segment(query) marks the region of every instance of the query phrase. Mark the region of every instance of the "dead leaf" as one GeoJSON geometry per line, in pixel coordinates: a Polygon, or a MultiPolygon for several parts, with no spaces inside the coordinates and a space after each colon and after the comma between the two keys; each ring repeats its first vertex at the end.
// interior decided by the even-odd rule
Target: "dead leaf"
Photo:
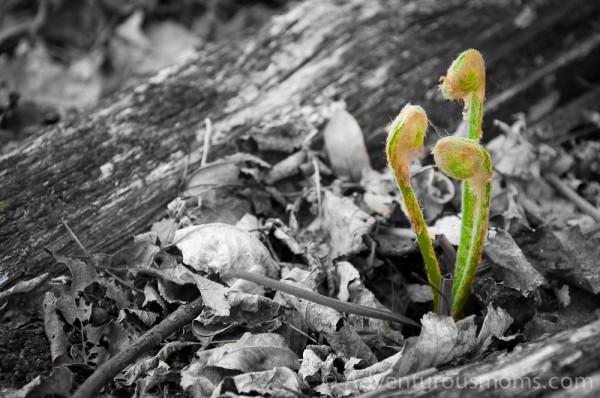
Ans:
{"type": "Polygon", "coordinates": [[[513,319],[513,324],[515,328],[520,328],[527,324],[536,314],[536,294],[531,294],[526,297],[520,290],[508,286],[503,283],[499,283],[490,278],[478,278],[475,282],[474,288],[476,295],[485,307],[489,307],[492,304],[494,308],[499,307],[506,311],[513,319]]]}
{"type": "Polygon", "coordinates": [[[363,200],[368,207],[385,218],[389,217],[396,202],[399,202],[399,195],[395,179],[389,172],[385,173],[381,173],[372,169],[366,169],[363,173],[360,183],[365,189],[363,200]]]}
{"type": "Polygon", "coordinates": [[[6,395],[7,398],[33,398],[51,396],[69,396],[73,381],[73,374],[67,367],[63,366],[54,367],[50,376],[38,376],[15,393],[6,395]]]}
{"type": "Polygon", "coordinates": [[[335,173],[339,176],[348,176],[354,181],[360,181],[363,171],[371,168],[369,156],[366,147],[362,130],[352,115],[343,108],[340,104],[334,109],[330,119],[324,130],[325,147],[332,167],[335,173]]]}
{"type": "Polygon", "coordinates": [[[454,246],[458,246],[460,241],[460,233],[462,222],[461,218],[455,215],[448,215],[450,216],[445,216],[438,219],[433,226],[427,229],[435,236],[440,235],[444,235],[449,242],[454,246]]]}
{"type": "Polygon", "coordinates": [[[522,135],[525,129],[525,123],[523,119],[519,119],[515,124],[509,126],[502,122],[496,121],[496,123],[503,131],[506,135],[500,135],[495,138],[485,146],[490,154],[494,167],[501,175],[515,177],[525,180],[531,180],[540,177],[540,166],[533,147],[522,135]]]}
{"type": "Polygon", "coordinates": [[[508,313],[508,312],[499,307],[494,308],[490,303],[487,308],[487,314],[485,318],[479,334],[477,338],[477,343],[478,349],[477,354],[479,355],[483,354],[491,343],[494,337],[499,338],[503,337],[505,332],[506,332],[513,322],[513,318],[508,313]]]}
{"type": "Polygon", "coordinates": [[[139,380],[142,376],[146,375],[138,386],[141,391],[145,392],[158,382],[162,381],[164,376],[168,375],[169,366],[166,362],[169,356],[180,349],[199,344],[195,342],[189,342],[176,341],[165,344],[156,355],[139,359],[134,363],[130,365],[114,379],[121,384],[128,386],[139,380]]]}
{"type": "Polygon", "coordinates": [[[493,336],[499,337],[504,334],[512,322],[512,318],[503,309],[495,309],[490,306],[479,336],[476,337],[476,329],[473,316],[455,322],[450,316],[439,316],[431,312],[425,315],[421,321],[423,326],[420,334],[416,342],[413,338],[409,338],[402,354],[396,363],[391,374],[395,377],[400,377],[420,371],[425,369],[442,365],[471,352],[483,353],[490,343],[493,336]]]}
{"type": "MultiPolygon", "coordinates": [[[[149,267],[142,270],[146,273],[181,286],[190,284],[194,285],[198,288],[203,299],[204,304],[209,308],[213,310],[214,314],[221,316],[229,316],[230,305],[226,297],[229,289],[218,283],[210,280],[197,273],[191,271],[180,263],[174,267],[164,268],[157,268],[149,267]]],[[[167,298],[173,298],[173,296],[167,292],[167,298]]],[[[161,285],[159,283],[159,291],[161,285]]]]}
{"type": "MultiPolygon", "coordinates": [[[[377,309],[388,310],[362,282],[359,271],[349,262],[339,261],[336,268],[340,281],[340,285],[338,297],[340,301],[349,301],[356,304],[377,309]]],[[[389,322],[350,314],[348,314],[347,319],[357,332],[364,336],[368,333],[375,335],[376,340],[385,335],[387,341],[393,341],[400,343],[403,339],[401,334],[397,331],[389,327],[389,322]]],[[[431,292],[429,296],[431,301],[431,292]]]]}
{"type": "Polygon", "coordinates": [[[344,302],[348,302],[350,298],[350,293],[348,285],[354,281],[358,281],[360,284],[360,274],[357,269],[348,262],[341,261],[337,263],[337,273],[340,279],[339,284],[339,288],[338,299],[344,302]]]}
{"type": "Polygon", "coordinates": [[[410,300],[415,303],[424,303],[432,301],[433,299],[431,287],[427,285],[417,284],[406,284],[405,288],[407,292],[407,295],[410,300]]]}
{"type": "Polygon", "coordinates": [[[400,377],[431,367],[435,367],[451,361],[466,354],[474,348],[476,343],[476,327],[473,322],[473,317],[468,317],[456,323],[450,316],[439,316],[430,312],[421,319],[422,329],[417,340],[408,339],[402,356],[394,366],[393,377],[400,377]]]}
{"type": "Polygon", "coordinates": [[[87,264],[80,260],[68,258],[60,256],[54,256],[55,260],[59,263],[65,264],[70,269],[72,281],[71,284],[71,290],[72,294],[77,295],[78,292],[83,292],[86,287],[96,280],[98,276],[95,267],[87,264]]]}
{"type": "Polygon", "coordinates": [[[484,246],[484,253],[491,262],[496,266],[500,276],[498,279],[504,282],[507,286],[519,289],[526,296],[540,286],[548,284],[546,280],[529,262],[519,247],[510,235],[505,231],[501,229],[497,229],[492,233],[488,234],[488,238],[484,246]]]}
{"type": "Polygon", "coordinates": [[[65,324],[61,319],[57,309],[57,299],[52,292],[47,292],[44,301],[44,325],[46,335],[50,344],[50,348],[52,363],[57,365],[69,362],[68,349],[70,345],[68,338],[64,331],[65,324]]]}
{"type": "Polygon", "coordinates": [[[296,354],[288,348],[286,343],[282,336],[272,333],[263,333],[259,334],[245,333],[238,341],[226,344],[220,347],[209,350],[199,351],[197,360],[181,372],[181,385],[185,390],[198,391],[201,396],[210,396],[215,388],[226,376],[238,374],[240,370],[246,372],[255,372],[268,371],[280,367],[285,368],[296,377],[294,370],[298,370],[300,366],[296,354]]]}
{"type": "Polygon", "coordinates": [[[329,376],[335,372],[334,364],[333,362],[336,356],[331,350],[331,348],[326,346],[307,346],[303,352],[303,357],[301,366],[298,375],[304,380],[309,381],[317,381],[322,383],[327,381],[329,376]],[[320,357],[326,353],[327,353],[325,358],[320,357]]]}
{"type": "Polygon", "coordinates": [[[535,232],[519,238],[518,243],[523,251],[533,263],[537,269],[546,274],[563,279],[582,289],[594,294],[600,293],[600,267],[598,267],[598,258],[600,258],[600,239],[592,236],[584,236],[578,226],[574,226],[557,231],[552,231],[547,228],[538,228],[535,232]]]}
{"type": "Polygon", "coordinates": [[[215,223],[190,227],[177,231],[175,246],[182,252],[183,262],[196,270],[210,274],[220,274],[222,279],[231,286],[233,290],[254,292],[258,290],[255,284],[228,276],[229,273],[235,269],[259,273],[272,278],[278,278],[279,266],[271,257],[269,252],[259,240],[249,233],[229,225],[215,223]]]}
{"type": "Polygon", "coordinates": [[[243,326],[247,328],[254,329],[258,328],[273,321],[279,315],[280,305],[269,298],[262,296],[234,291],[229,291],[226,296],[229,308],[229,316],[220,316],[213,311],[205,311],[192,322],[192,329],[195,334],[203,337],[217,334],[232,326],[243,326]]]}
{"type": "Polygon", "coordinates": [[[359,393],[366,393],[377,389],[385,379],[393,370],[394,365],[402,358],[403,353],[401,351],[393,355],[364,369],[356,370],[346,370],[344,374],[346,381],[335,384],[328,380],[314,389],[321,394],[338,398],[350,396],[359,393]]]}
{"type": "Polygon", "coordinates": [[[309,229],[313,229],[319,224],[329,234],[330,240],[330,258],[333,260],[339,257],[355,254],[364,248],[362,237],[370,232],[375,223],[375,219],[371,217],[357,206],[354,203],[350,198],[344,197],[339,197],[329,191],[324,191],[322,204],[323,208],[323,219],[317,219],[309,229]]]}
{"type": "Polygon", "coordinates": [[[225,394],[229,391],[236,393],[249,394],[253,392],[263,395],[271,395],[276,396],[282,393],[289,397],[291,390],[300,394],[303,385],[298,376],[295,372],[285,367],[276,367],[272,369],[260,372],[252,372],[230,377],[235,386],[235,390],[224,387],[229,383],[222,382],[215,390],[215,395],[219,396],[225,394]]]}
{"type": "Polygon", "coordinates": [[[184,196],[200,196],[213,189],[218,187],[239,186],[243,185],[243,181],[241,177],[242,173],[259,176],[259,170],[271,168],[270,165],[258,157],[247,153],[236,153],[226,157],[205,165],[193,173],[189,178],[183,193],[184,196]],[[252,165],[250,168],[246,164],[252,165]]]}
{"type": "MultiPolygon", "coordinates": [[[[360,337],[354,328],[343,319],[340,313],[329,307],[303,300],[291,295],[281,292],[277,292],[275,299],[279,298],[296,309],[304,319],[310,329],[323,334],[331,346],[338,352],[347,357],[354,357],[366,360],[369,363],[376,363],[376,358],[360,337]]],[[[308,272],[295,269],[297,275],[304,275],[300,280],[309,280],[310,273],[308,272]]],[[[285,280],[285,282],[310,291],[311,288],[301,283],[285,280]]]]}
{"type": "Polygon", "coordinates": [[[141,31],[144,20],[143,11],[138,10],[116,28],[117,36],[113,37],[110,43],[111,58],[118,69],[124,70],[128,69],[140,74],[153,73],[193,53],[201,42],[200,38],[195,35],[184,26],[176,22],[168,20],[149,23],[145,32],[141,31]]]}
{"type": "Polygon", "coordinates": [[[169,246],[173,241],[175,233],[179,226],[176,220],[168,218],[166,218],[152,225],[151,231],[156,233],[156,237],[159,239],[161,247],[169,246]]]}
{"type": "Polygon", "coordinates": [[[48,105],[66,110],[72,108],[81,109],[96,103],[100,97],[103,83],[100,70],[104,57],[101,49],[90,51],[79,58],[73,60],[69,66],[56,61],[42,41],[37,41],[32,48],[22,48],[14,58],[0,57],[0,81],[14,82],[13,90],[19,92],[24,100],[35,100],[35,104],[48,105]]]}

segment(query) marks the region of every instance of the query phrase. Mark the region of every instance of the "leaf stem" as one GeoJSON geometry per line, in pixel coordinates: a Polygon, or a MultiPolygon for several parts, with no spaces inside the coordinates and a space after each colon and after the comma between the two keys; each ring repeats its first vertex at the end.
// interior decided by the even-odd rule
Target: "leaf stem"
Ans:
{"type": "Polygon", "coordinates": [[[412,227],[417,237],[417,241],[423,258],[428,279],[431,286],[434,305],[434,311],[437,311],[439,300],[439,291],[441,275],[439,266],[419,204],[410,183],[410,164],[423,150],[423,143],[428,121],[425,112],[421,107],[407,104],[402,110],[390,126],[386,147],[386,153],[389,164],[393,172],[403,199],[412,227]]]}
{"type": "Polygon", "coordinates": [[[434,308],[437,312],[439,301],[439,291],[441,276],[439,266],[431,240],[421,211],[418,202],[410,185],[406,185],[401,179],[397,179],[398,183],[411,224],[416,235],[418,244],[423,258],[429,283],[436,289],[432,289],[434,308]]]}
{"type": "MultiPolygon", "coordinates": [[[[468,251],[461,274],[455,274],[455,277],[452,292],[452,304],[451,315],[456,319],[460,319],[469,295],[471,287],[475,277],[477,268],[479,264],[487,235],[488,227],[489,209],[491,193],[491,179],[484,181],[484,185],[475,196],[475,201],[474,205],[475,213],[473,219],[474,224],[470,233],[470,241],[468,247],[468,251]]],[[[461,245],[463,244],[461,234],[461,245]]]]}
{"type": "Polygon", "coordinates": [[[481,256],[487,233],[492,177],[492,167],[489,154],[476,140],[457,137],[447,137],[438,141],[433,151],[435,162],[442,171],[450,177],[468,182],[470,196],[466,196],[467,200],[474,200],[468,204],[474,213],[463,214],[463,219],[460,243],[452,291],[452,300],[451,315],[456,319],[460,319],[472,285],[481,256]]]}

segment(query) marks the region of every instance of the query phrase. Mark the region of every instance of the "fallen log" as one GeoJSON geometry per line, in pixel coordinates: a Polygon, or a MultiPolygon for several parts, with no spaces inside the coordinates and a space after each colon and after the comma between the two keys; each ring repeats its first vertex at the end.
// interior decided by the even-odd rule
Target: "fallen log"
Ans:
{"type": "MultiPolygon", "coordinates": [[[[365,132],[371,151],[379,154],[385,126],[407,100],[424,104],[432,120],[448,127],[446,114],[455,115],[455,104],[442,103],[435,94],[437,77],[456,53],[468,47],[478,47],[487,57],[491,93],[508,90],[523,77],[514,73],[514,67],[534,69],[531,43],[539,43],[541,57],[558,58],[562,50],[552,33],[570,29],[577,34],[590,36],[585,27],[600,8],[596,2],[569,2],[545,1],[534,11],[538,18],[526,28],[515,23],[521,9],[489,3],[453,1],[424,5],[410,3],[309,1],[300,3],[246,40],[210,45],[185,62],[166,69],[135,88],[120,91],[80,117],[45,130],[0,158],[0,285],[10,286],[20,279],[59,269],[44,249],[68,255],[78,250],[62,222],[67,222],[89,252],[112,252],[129,243],[128,237],[145,229],[177,194],[186,168],[193,170],[200,162],[205,117],[213,120],[212,158],[232,150],[237,138],[247,133],[258,136],[284,131],[287,137],[302,136],[321,126],[327,116],[328,105],[335,99],[343,98],[365,132]],[[553,43],[549,50],[543,43],[553,43]]],[[[585,50],[592,53],[599,45],[587,41],[585,50]]],[[[382,155],[374,159],[375,167],[382,167],[382,155]]]]}
{"type": "Polygon", "coordinates": [[[482,396],[507,397],[524,397],[544,395],[550,397],[596,397],[600,388],[600,321],[596,321],[584,326],[557,334],[542,341],[530,344],[528,348],[486,360],[437,372],[433,369],[399,379],[388,379],[383,387],[362,397],[414,397],[418,396],[439,397],[478,397],[482,396]]]}

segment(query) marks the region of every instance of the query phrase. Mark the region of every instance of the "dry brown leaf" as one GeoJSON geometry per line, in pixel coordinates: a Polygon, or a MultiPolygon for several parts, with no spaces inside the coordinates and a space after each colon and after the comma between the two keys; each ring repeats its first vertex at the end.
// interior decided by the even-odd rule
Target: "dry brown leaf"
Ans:
{"type": "Polygon", "coordinates": [[[325,147],[328,154],[331,165],[335,173],[339,176],[348,176],[354,181],[360,181],[364,169],[371,169],[369,157],[364,140],[364,136],[360,127],[352,115],[345,110],[343,106],[338,106],[333,112],[331,117],[324,130],[325,147]]]}
{"type": "Polygon", "coordinates": [[[273,260],[265,246],[255,237],[247,232],[230,225],[214,223],[190,227],[177,231],[175,246],[182,252],[183,262],[198,271],[210,274],[218,273],[226,283],[230,285],[233,290],[253,292],[261,291],[255,284],[228,276],[232,270],[242,270],[259,273],[265,276],[278,279],[279,265],[273,260]]]}

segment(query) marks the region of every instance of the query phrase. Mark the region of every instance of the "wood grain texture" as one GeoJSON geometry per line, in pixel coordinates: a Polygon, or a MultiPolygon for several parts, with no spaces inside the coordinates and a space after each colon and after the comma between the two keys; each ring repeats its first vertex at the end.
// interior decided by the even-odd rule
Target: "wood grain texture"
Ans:
{"type": "MultiPolygon", "coordinates": [[[[454,56],[466,47],[478,47],[487,58],[491,89],[507,88],[523,77],[510,69],[521,61],[526,69],[533,69],[529,44],[558,30],[581,25],[600,9],[596,2],[575,1],[571,2],[545,1],[536,3],[537,22],[525,28],[515,26],[515,17],[523,10],[495,1],[412,2],[311,0],[299,3],[244,40],[212,44],[178,65],[165,69],[137,87],[123,89],[75,120],[47,129],[0,158],[0,283],[4,286],[45,271],[58,272],[58,267],[43,248],[65,255],[74,254],[78,249],[61,223],[66,221],[89,252],[111,252],[131,242],[129,237],[146,229],[164,210],[167,203],[177,195],[186,162],[193,171],[201,159],[203,120],[208,117],[213,121],[212,159],[231,151],[242,135],[296,137],[321,128],[328,117],[330,102],[343,98],[366,134],[375,167],[383,166],[383,134],[387,123],[408,100],[426,107],[432,121],[446,127],[460,119],[456,104],[444,103],[437,94],[437,80],[454,56]]],[[[542,48],[547,58],[560,52],[561,48],[542,48]]]]}

